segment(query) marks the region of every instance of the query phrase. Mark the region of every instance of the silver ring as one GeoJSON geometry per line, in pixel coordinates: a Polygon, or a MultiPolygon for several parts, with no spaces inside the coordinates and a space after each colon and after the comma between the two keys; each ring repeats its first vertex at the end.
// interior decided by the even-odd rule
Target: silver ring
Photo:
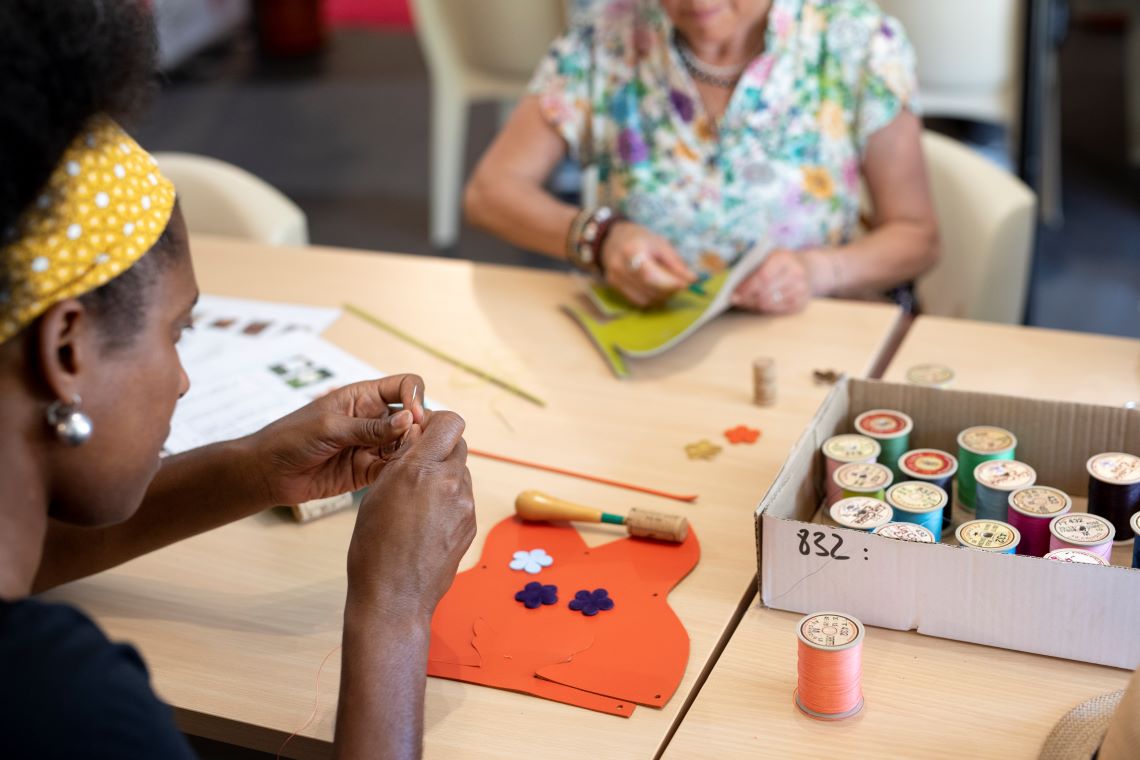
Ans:
{"type": "Polygon", "coordinates": [[[628,267],[630,272],[638,272],[643,265],[647,254],[643,251],[636,254],[629,260],[628,267]]]}

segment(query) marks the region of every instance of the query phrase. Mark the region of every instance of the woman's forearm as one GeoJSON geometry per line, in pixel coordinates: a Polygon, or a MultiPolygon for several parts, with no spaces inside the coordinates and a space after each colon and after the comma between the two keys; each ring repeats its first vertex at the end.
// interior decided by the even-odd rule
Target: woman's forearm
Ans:
{"type": "Polygon", "coordinates": [[[265,485],[258,481],[248,438],[203,447],[165,459],[150,486],[138,511],[129,519],[119,524],[101,528],[84,528],[52,522],[45,541],[43,556],[34,587],[36,592],[102,571],[178,541],[248,516],[270,506],[265,485]]]}
{"type": "Polygon", "coordinates": [[[914,279],[938,262],[939,252],[937,230],[934,224],[924,221],[908,221],[900,220],[887,223],[855,241],[841,247],[812,249],[804,252],[808,265],[813,295],[820,296],[860,295],[869,292],[883,292],[894,286],[914,279]]]}
{"type": "Polygon", "coordinates": [[[565,241],[570,225],[578,211],[576,207],[560,201],[539,185],[524,178],[505,176],[491,177],[479,171],[467,186],[464,201],[465,212],[469,222],[521,248],[561,259],[565,259],[565,241]]]}

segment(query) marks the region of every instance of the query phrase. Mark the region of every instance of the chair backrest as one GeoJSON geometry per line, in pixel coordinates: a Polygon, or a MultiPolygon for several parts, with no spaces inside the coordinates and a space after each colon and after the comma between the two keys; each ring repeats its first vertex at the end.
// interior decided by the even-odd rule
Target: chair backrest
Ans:
{"type": "Polygon", "coordinates": [[[1016,101],[1021,79],[1021,57],[1025,0],[878,0],[878,6],[901,22],[916,51],[920,98],[925,113],[934,116],[952,116],[1013,124],[1018,107],[1016,101]]]}
{"type": "Polygon", "coordinates": [[[923,312],[944,316],[1017,324],[1022,322],[1029,280],[1036,200],[1034,193],[1017,178],[958,142],[938,134],[926,131],[922,140],[940,232],[942,256],[939,264],[916,284],[923,312]]]}
{"type": "Polygon", "coordinates": [[[413,7],[417,31],[431,67],[444,66],[456,67],[484,76],[526,82],[549,47],[551,41],[565,30],[566,12],[562,0],[414,0],[413,7]]]}
{"type": "Polygon", "coordinates": [[[163,172],[174,184],[190,232],[235,237],[276,245],[308,245],[307,219],[301,209],[278,190],[254,175],[234,165],[206,156],[169,152],[154,154],[163,172]]]}

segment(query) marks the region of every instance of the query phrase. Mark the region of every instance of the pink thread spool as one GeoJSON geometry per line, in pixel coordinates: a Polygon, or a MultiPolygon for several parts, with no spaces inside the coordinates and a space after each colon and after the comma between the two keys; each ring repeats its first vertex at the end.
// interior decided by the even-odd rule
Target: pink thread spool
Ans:
{"type": "Polygon", "coordinates": [[[1033,485],[1013,490],[1008,497],[1008,522],[1021,533],[1022,541],[1018,546],[1017,553],[1029,556],[1043,557],[1049,550],[1050,538],[1049,523],[1055,517],[1069,513],[1072,505],[1071,498],[1060,489],[1044,486],[1033,485]]]}
{"type": "Polygon", "coordinates": [[[834,480],[835,471],[842,465],[855,462],[874,463],[881,453],[881,445],[870,437],[854,434],[843,434],[830,437],[821,448],[826,466],[825,478],[826,506],[829,507],[842,497],[841,490],[834,480]]]}
{"type": "Polygon", "coordinates": [[[809,717],[824,720],[840,720],[854,715],[860,711],[864,703],[861,687],[863,625],[853,616],[837,612],[820,612],[807,615],[800,620],[797,631],[798,639],[798,682],[794,697],[797,707],[809,717]]]}
{"type": "Polygon", "coordinates": [[[1116,530],[1110,521],[1096,515],[1078,512],[1060,515],[1050,520],[1050,551],[1065,548],[1086,550],[1103,558],[1107,563],[1111,565],[1111,552],[1116,530]]]}
{"type": "Polygon", "coordinates": [[[1109,564],[1103,557],[1088,551],[1080,549],[1075,549],[1064,548],[1051,551],[1044,555],[1045,559],[1076,564],[1090,564],[1104,566],[1109,564]]]}

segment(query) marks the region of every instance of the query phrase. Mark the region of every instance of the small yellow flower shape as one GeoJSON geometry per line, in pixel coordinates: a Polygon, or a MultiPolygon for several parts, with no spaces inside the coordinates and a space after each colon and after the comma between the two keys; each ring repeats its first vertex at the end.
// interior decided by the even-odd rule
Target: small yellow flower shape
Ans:
{"type": "Polygon", "coordinates": [[[722,451],[722,447],[716,445],[705,439],[693,443],[685,446],[685,450],[688,457],[693,460],[699,459],[710,460],[714,458],[722,451]]]}
{"type": "Polygon", "coordinates": [[[698,154],[683,141],[679,140],[676,144],[675,151],[678,158],[695,163],[700,162],[700,158],[698,154]]]}
{"type": "Polygon", "coordinates": [[[842,107],[833,100],[825,100],[822,104],[819,111],[819,123],[822,131],[828,138],[837,139],[843,137],[846,131],[846,126],[842,107]]]}
{"type": "Polygon", "coordinates": [[[706,116],[701,116],[694,122],[694,130],[699,139],[706,142],[715,141],[717,137],[715,128],[711,121],[706,116]]]}
{"type": "Polygon", "coordinates": [[[816,198],[822,200],[830,199],[834,193],[834,183],[829,173],[824,167],[807,167],[803,169],[805,191],[816,198]]]}

